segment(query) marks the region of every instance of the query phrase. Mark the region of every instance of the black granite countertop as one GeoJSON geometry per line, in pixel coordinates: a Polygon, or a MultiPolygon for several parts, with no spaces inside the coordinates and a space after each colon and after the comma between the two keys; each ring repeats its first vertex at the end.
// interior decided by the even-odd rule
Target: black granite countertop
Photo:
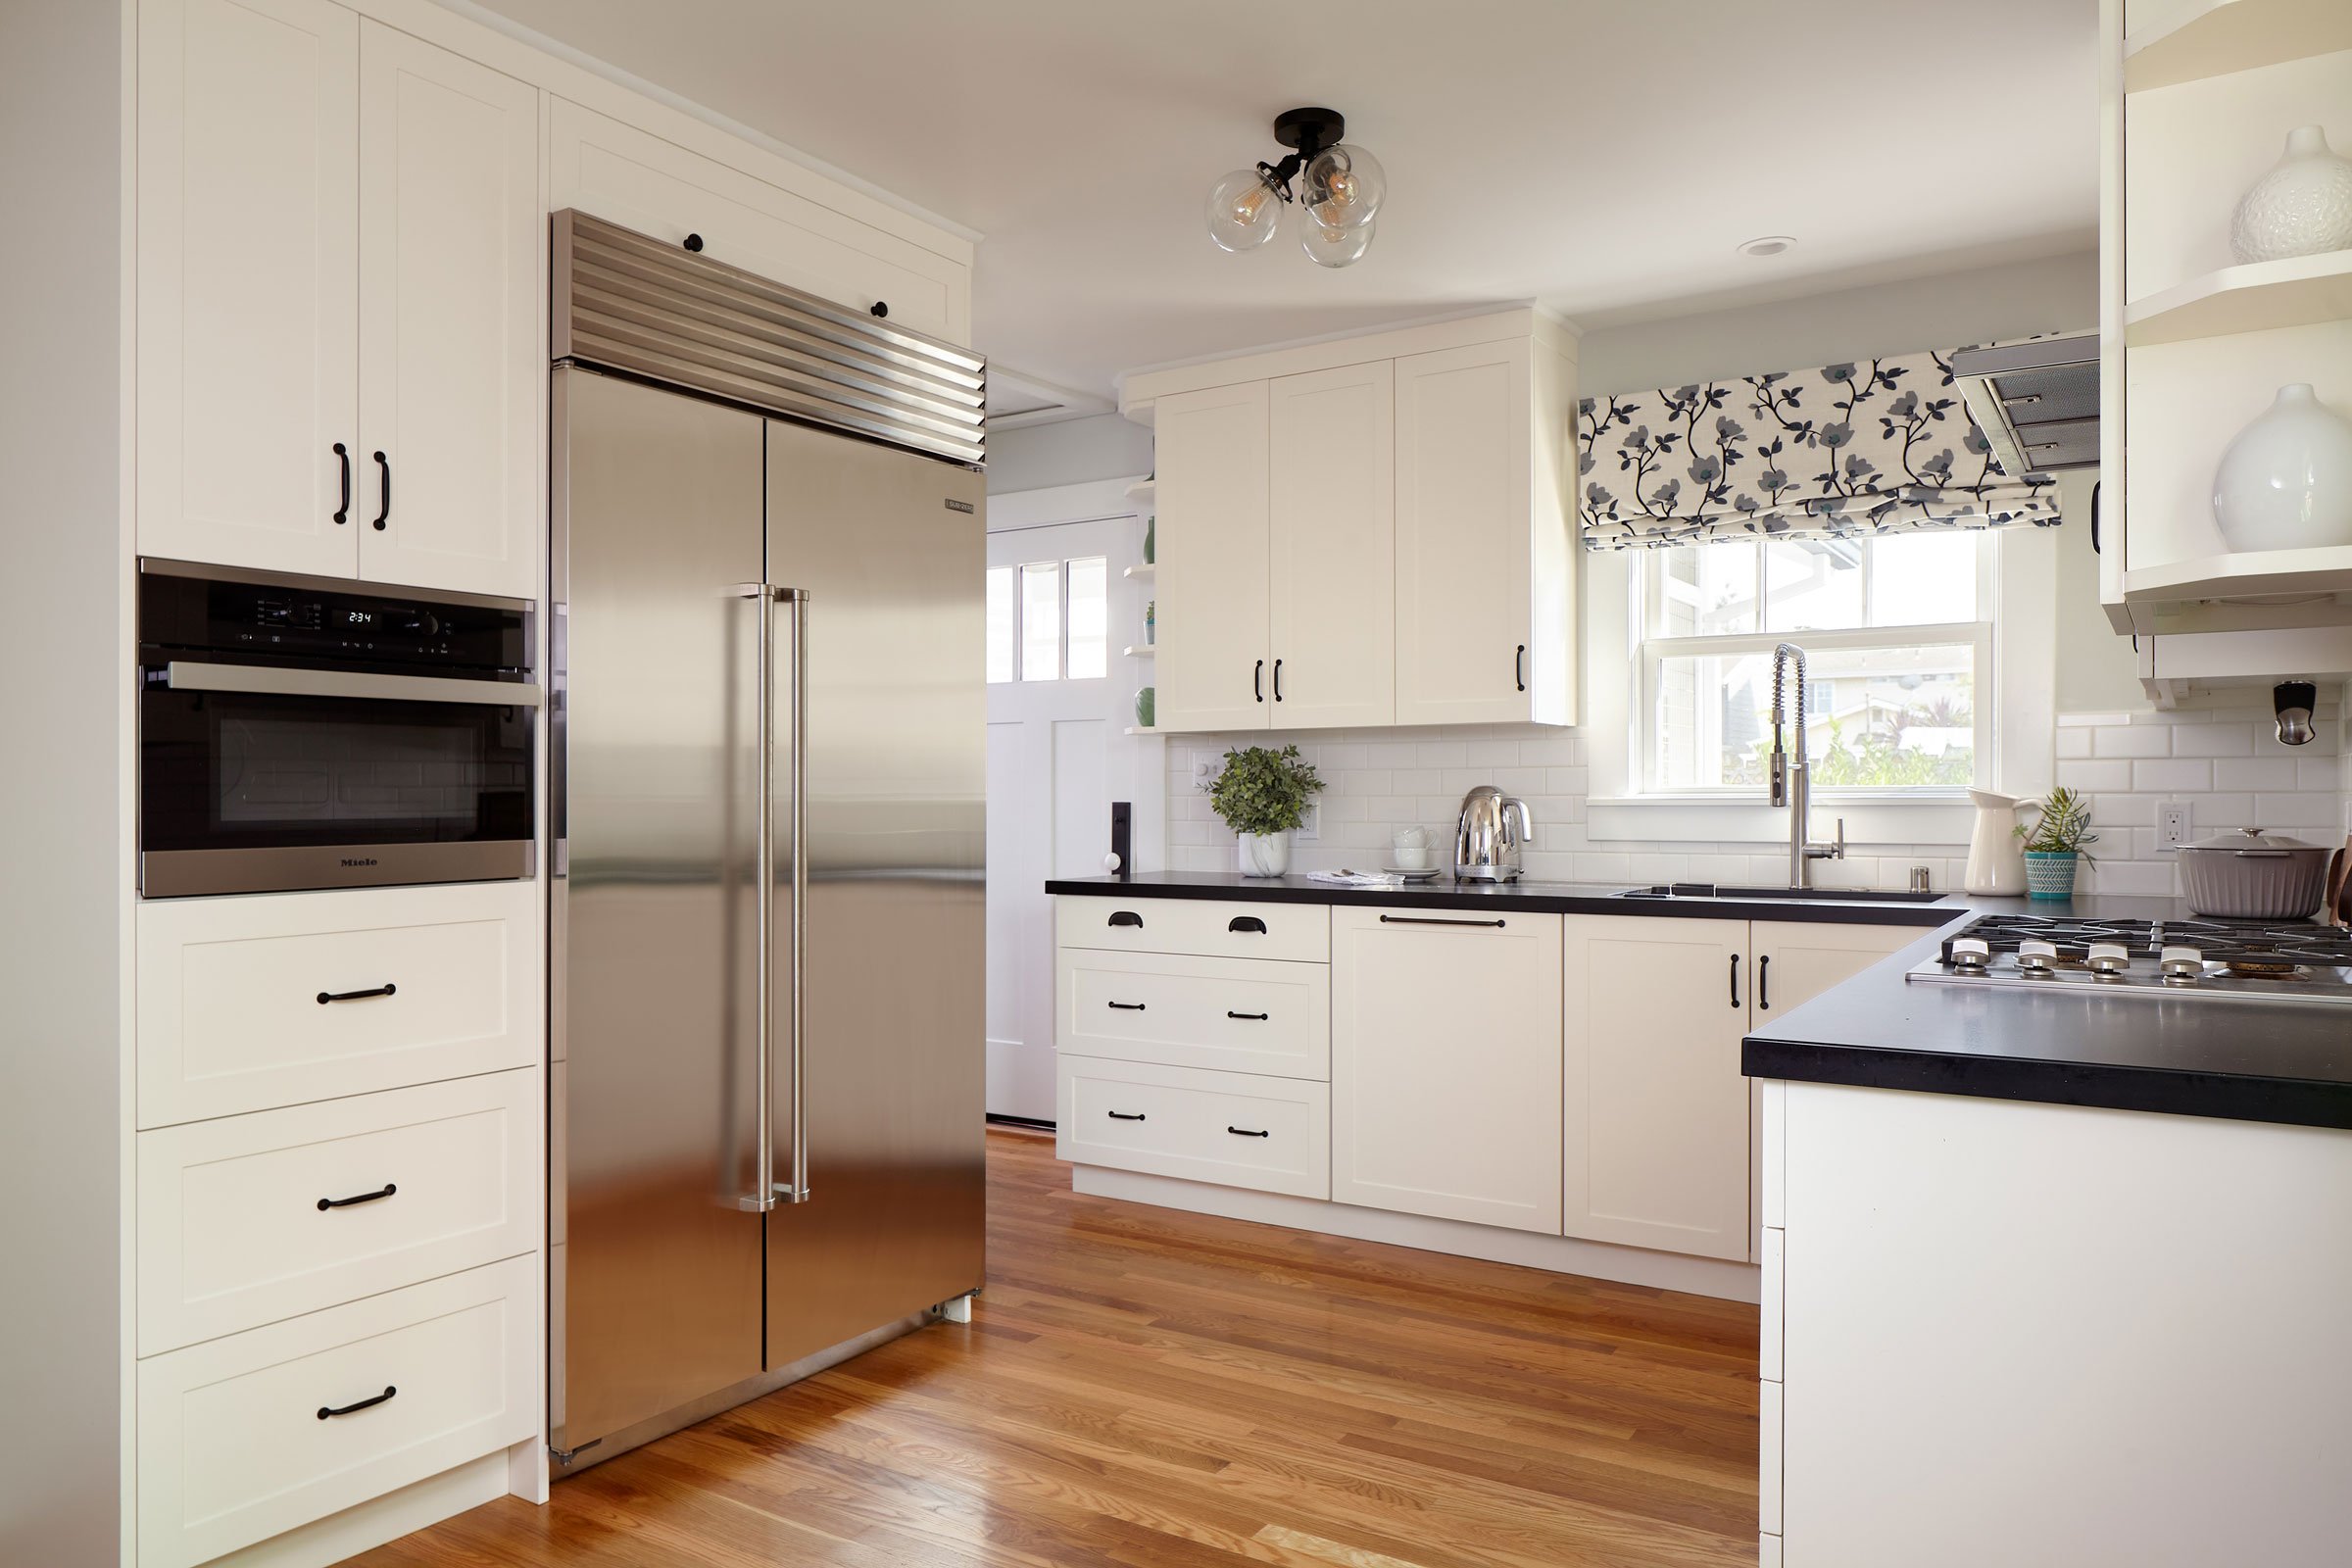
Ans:
{"type": "Polygon", "coordinates": [[[1755,1077],[2352,1130],[2352,1004],[2218,1004],[2187,998],[2045,993],[1999,987],[1910,984],[1905,972],[1934,953],[1940,929],[1978,913],[2024,912],[2169,919],[2191,917],[2180,900],[2085,897],[2059,903],[1950,894],[1934,905],[1624,898],[1625,884],[1454,884],[1447,878],[1415,887],[1353,889],[1314,883],[1301,876],[1260,880],[1230,873],[1160,873],[1049,881],[1047,893],[1124,898],[1220,899],[1466,909],[1906,925],[1921,928],[1920,941],[1744,1038],[1741,1070],[1755,1077]]]}

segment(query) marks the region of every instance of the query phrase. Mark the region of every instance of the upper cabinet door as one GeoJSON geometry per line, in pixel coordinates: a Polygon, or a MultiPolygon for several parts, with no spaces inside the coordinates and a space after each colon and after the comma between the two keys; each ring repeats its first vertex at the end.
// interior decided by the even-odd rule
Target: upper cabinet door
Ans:
{"type": "Polygon", "coordinates": [[[355,572],[358,549],[356,464],[358,17],[326,0],[143,0],[138,8],[136,369],[138,548],[142,554],[345,576],[355,572]]]}
{"type": "Polygon", "coordinates": [[[1407,725],[1524,721],[1540,716],[1532,698],[1540,655],[1531,626],[1532,342],[1518,339],[1411,356],[1395,362],[1396,723],[1407,725]]]}
{"type": "Polygon", "coordinates": [[[365,577],[423,587],[535,597],[542,458],[538,412],[544,380],[536,88],[370,21],[364,24],[360,57],[360,447],[353,524],[365,577]]]}
{"type": "Polygon", "coordinates": [[[1162,398],[1155,408],[1157,596],[1169,609],[1156,626],[1156,727],[1173,730],[1264,729],[1272,726],[1272,656],[1269,650],[1269,383],[1259,380],[1162,398]]]}
{"type": "Polygon", "coordinates": [[[1270,383],[1271,477],[1271,668],[1268,693],[1276,728],[1377,726],[1395,721],[1393,501],[1394,379],[1391,361],[1279,378],[1270,383]]]}

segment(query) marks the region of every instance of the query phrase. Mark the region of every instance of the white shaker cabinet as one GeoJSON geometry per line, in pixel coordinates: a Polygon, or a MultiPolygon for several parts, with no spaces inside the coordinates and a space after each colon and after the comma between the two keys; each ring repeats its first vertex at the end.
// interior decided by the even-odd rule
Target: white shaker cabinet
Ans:
{"type": "Polygon", "coordinates": [[[357,359],[359,17],[328,0],[144,0],[137,8],[136,355],[137,529],[141,554],[349,576],[357,563],[357,359]]]}
{"type": "Polygon", "coordinates": [[[1259,380],[1168,397],[1158,404],[1156,447],[1159,509],[1183,524],[1158,529],[1156,560],[1159,595],[1169,609],[1157,621],[1155,727],[1179,731],[1271,728],[1270,675],[1269,384],[1259,380]]]}
{"type": "Polygon", "coordinates": [[[1387,360],[1274,379],[1269,385],[1270,466],[1270,709],[1275,728],[1381,726],[1394,722],[1396,662],[1391,607],[1396,585],[1393,540],[1394,376],[1387,360]]]}
{"type": "Polygon", "coordinates": [[[1345,906],[1332,909],[1332,1198],[1335,1201],[1555,1235],[1560,1234],[1561,915],[1511,911],[1494,917],[1469,912],[1345,906]]]}

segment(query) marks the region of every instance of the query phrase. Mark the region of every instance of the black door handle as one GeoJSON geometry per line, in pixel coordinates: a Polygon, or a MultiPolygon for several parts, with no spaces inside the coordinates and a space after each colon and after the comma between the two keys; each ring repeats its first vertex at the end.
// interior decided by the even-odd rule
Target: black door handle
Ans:
{"type": "Polygon", "coordinates": [[[2103,480],[2094,482],[2089,512],[2089,536],[2090,546],[2095,556],[2101,553],[2099,510],[2100,495],[2103,480]]]}
{"type": "Polygon", "coordinates": [[[1265,700],[1263,682],[1265,661],[1261,659],[1256,662],[1253,673],[1253,690],[1255,701],[1262,704],[1265,700]]]}
{"type": "Polygon", "coordinates": [[[1740,1006],[1739,983],[1740,955],[1734,953],[1730,959],[1730,1004],[1734,1009],[1740,1006]]]}
{"type": "Polygon", "coordinates": [[[1266,934],[1267,928],[1262,919],[1251,916],[1235,916],[1229,922],[1228,929],[1229,933],[1246,933],[1266,934]]]}
{"type": "Polygon", "coordinates": [[[1283,659],[1277,659],[1274,662],[1273,692],[1275,701],[1279,703],[1283,701],[1282,682],[1283,659]]]}
{"type": "Polygon", "coordinates": [[[1250,1013],[1228,1010],[1226,1015],[1229,1019],[1250,1021],[1265,1021],[1269,1020],[1269,1014],[1263,1012],[1255,1013],[1250,1013]]]}
{"type": "Polygon", "coordinates": [[[1384,913],[1378,917],[1381,923],[1408,924],[1443,926],[1505,928],[1505,920],[1498,918],[1490,920],[1394,916],[1384,913]]]}
{"type": "Polygon", "coordinates": [[[360,1400],[342,1407],[321,1406],[317,1409],[317,1418],[321,1421],[378,1405],[394,1397],[397,1392],[396,1387],[387,1386],[381,1395],[360,1400]]]}
{"type": "Polygon", "coordinates": [[[338,525],[346,524],[351,505],[353,477],[350,451],[344,443],[336,442],[331,449],[339,460],[340,473],[340,504],[333,514],[333,521],[338,525]]]}
{"type": "Polygon", "coordinates": [[[322,1005],[333,1003],[392,996],[396,994],[396,984],[388,983],[379,987],[339,993],[321,992],[317,994],[316,1002],[322,1005]]]}
{"type": "Polygon", "coordinates": [[[1105,1113],[1111,1118],[1126,1121],[1142,1122],[1148,1119],[1145,1113],[1123,1113],[1112,1110],[1105,1113]]]}
{"type": "Polygon", "coordinates": [[[1515,655],[1514,670],[1516,689],[1523,694],[1527,689],[1525,674],[1525,662],[1526,645],[1518,645],[1515,655]]]}
{"type": "Polygon", "coordinates": [[[1118,910],[1110,914],[1107,921],[1108,927],[1132,927],[1140,929],[1145,925],[1143,919],[1136,911],[1118,910]]]}
{"type": "Polygon", "coordinates": [[[1227,1131],[1232,1135],[1250,1138],[1270,1138],[1270,1130],[1255,1131],[1243,1129],[1229,1125],[1227,1131]]]}
{"type": "Polygon", "coordinates": [[[1115,1002],[1110,1002],[1106,1004],[1111,1008],[1121,1010],[1134,1010],[1138,1011],[1147,1010],[1147,1004],[1126,1004],[1115,1002]]]}
{"type": "Polygon", "coordinates": [[[387,1183],[384,1187],[377,1191],[341,1199],[320,1198],[317,1203],[318,1210],[323,1211],[369,1202],[394,1196],[397,1191],[396,1184],[387,1183]]]}
{"type": "Polygon", "coordinates": [[[1758,956],[1755,962],[1755,978],[1757,1005],[1760,1010],[1770,1010],[1768,976],[1769,955],[1758,956]]]}
{"type": "Polygon", "coordinates": [[[373,519],[372,526],[376,531],[383,531],[386,527],[391,506],[391,492],[392,486],[388,458],[382,450],[373,452],[373,459],[379,466],[381,472],[381,508],[377,516],[373,519]]]}

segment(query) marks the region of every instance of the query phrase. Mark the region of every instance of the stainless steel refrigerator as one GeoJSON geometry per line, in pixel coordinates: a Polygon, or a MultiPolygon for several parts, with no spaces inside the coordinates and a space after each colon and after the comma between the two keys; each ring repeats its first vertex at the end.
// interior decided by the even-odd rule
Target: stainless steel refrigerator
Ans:
{"type": "Polygon", "coordinates": [[[914,1328],[981,1284],[983,1214],[983,483],[979,472],[981,366],[975,357],[574,213],[556,218],[553,515],[550,1445],[564,1469],[594,1463],[914,1328]]]}

